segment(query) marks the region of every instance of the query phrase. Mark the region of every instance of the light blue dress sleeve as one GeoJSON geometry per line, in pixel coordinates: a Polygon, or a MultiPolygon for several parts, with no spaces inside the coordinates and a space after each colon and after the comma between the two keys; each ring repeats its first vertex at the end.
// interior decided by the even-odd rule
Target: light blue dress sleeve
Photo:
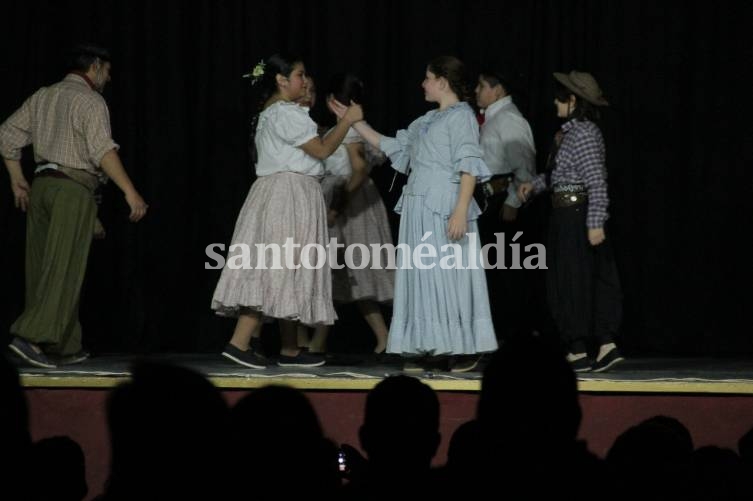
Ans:
{"type": "Polygon", "coordinates": [[[399,130],[394,138],[386,136],[382,136],[379,147],[390,159],[394,169],[406,175],[407,173],[413,146],[417,139],[421,121],[424,117],[420,117],[411,123],[407,129],[399,130]]]}
{"type": "Polygon", "coordinates": [[[483,154],[479,139],[479,128],[478,123],[470,108],[465,108],[448,116],[450,132],[450,152],[453,169],[458,176],[464,172],[476,177],[477,183],[488,181],[491,177],[491,173],[483,158],[483,154]]]}

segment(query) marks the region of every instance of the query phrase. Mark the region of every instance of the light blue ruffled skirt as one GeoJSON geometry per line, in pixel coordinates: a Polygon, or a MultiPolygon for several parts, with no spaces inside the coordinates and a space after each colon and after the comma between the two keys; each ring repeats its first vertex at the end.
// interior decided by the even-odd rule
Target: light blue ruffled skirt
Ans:
{"type": "MultiPolygon", "coordinates": [[[[387,347],[388,352],[409,355],[475,354],[493,351],[498,347],[492,322],[485,274],[481,259],[481,244],[476,237],[475,251],[471,246],[471,241],[468,234],[458,242],[450,242],[447,236],[448,218],[426,207],[422,195],[403,194],[401,211],[402,215],[399,232],[399,243],[407,244],[410,252],[421,244],[428,244],[436,248],[437,258],[424,257],[421,262],[426,266],[436,265],[431,269],[418,269],[411,254],[407,260],[413,269],[405,269],[403,265],[406,249],[398,246],[393,315],[387,347]],[[457,243],[462,251],[462,263],[465,268],[475,259],[476,269],[442,269],[441,260],[452,252],[442,249],[442,245],[457,243]],[[430,232],[429,236],[422,240],[430,232]]],[[[479,234],[475,219],[468,222],[468,233],[479,234]]],[[[449,264],[455,264],[450,260],[445,260],[449,264]]]]}

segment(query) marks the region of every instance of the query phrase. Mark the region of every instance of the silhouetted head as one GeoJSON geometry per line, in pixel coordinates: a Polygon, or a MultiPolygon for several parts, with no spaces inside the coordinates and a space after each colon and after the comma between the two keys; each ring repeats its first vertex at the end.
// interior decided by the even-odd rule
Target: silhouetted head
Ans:
{"type": "Polygon", "coordinates": [[[360,430],[360,441],[371,462],[379,467],[395,469],[403,468],[412,469],[428,468],[440,442],[439,423],[439,403],[435,392],[428,386],[417,379],[401,375],[386,378],[374,387],[367,396],[364,422],[360,430]]]}
{"type": "Polygon", "coordinates": [[[753,464],[753,428],[752,428],[747,432],[739,439],[738,444],[738,449],[741,459],[749,464],[753,464]]]}
{"type": "Polygon", "coordinates": [[[486,429],[498,433],[503,437],[515,440],[566,443],[576,439],[581,419],[581,410],[578,400],[577,381],[573,371],[559,347],[539,337],[517,338],[504,344],[493,356],[483,375],[482,386],[478,407],[477,418],[486,429]]]}
{"type": "Polygon", "coordinates": [[[78,443],[66,436],[56,436],[41,440],[33,444],[32,451],[32,463],[37,474],[43,477],[43,481],[33,483],[34,499],[45,500],[74,501],[81,501],[88,492],[86,477],[85,459],[83,451],[78,443]]]}
{"type": "Polygon", "coordinates": [[[229,411],[219,391],[202,375],[187,368],[155,363],[140,363],[133,367],[132,380],[114,389],[108,401],[108,418],[112,444],[111,487],[120,494],[141,495],[150,483],[174,492],[192,492],[203,495],[215,484],[224,467],[229,411]]]}
{"type": "MultiPolygon", "coordinates": [[[[337,450],[334,444],[323,436],[322,428],[313,407],[303,392],[290,387],[272,385],[253,391],[238,402],[232,410],[231,431],[233,447],[233,476],[252,475],[254,488],[253,498],[263,499],[278,498],[282,492],[288,498],[301,498],[307,496],[328,497],[340,483],[337,461],[337,450]]],[[[240,484],[239,496],[247,495],[246,486],[240,484]]]]}
{"type": "Polygon", "coordinates": [[[4,458],[4,466],[0,471],[0,481],[4,493],[10,499],[16,496],[21,500],[26,488],[25,475],[29,475],[31,471],[27,464],[31,446],[31,441],[29,431],[29,419],[26,399],[19,381],[18,373],[15,367],[6,359],[4,354],[0,354],[0,445],[0,453],[4,458]]]}
{"type": "Polygon", "coordinates": [[[4,354],[0,354],[0,434],[2,438],[3,448],[8,448],[9,452],[17,449],[29,447],[31,443],[28,427],[28,411],[26,399],[19,381],[18,373],[15,367],[6,359],[4,354]]]}

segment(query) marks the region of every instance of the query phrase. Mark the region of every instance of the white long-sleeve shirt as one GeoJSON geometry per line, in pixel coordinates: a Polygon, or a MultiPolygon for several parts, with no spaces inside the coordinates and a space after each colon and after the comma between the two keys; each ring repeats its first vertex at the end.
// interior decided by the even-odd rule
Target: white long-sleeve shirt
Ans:
{"type": "Polygon", "coordinates": [[[496,101],[485,110],[485,120],[481,127],[480,140],[483,151],[483,158],[493,175],[514,173],[514,182],[508,187],[508,196],[504,204],[517,208],[522,204],[516,195],[517,187],[521,182],[531,182],[535,175],[535,146],[531,129],[527,121],[522,115],[509,95],[496,101]]]}

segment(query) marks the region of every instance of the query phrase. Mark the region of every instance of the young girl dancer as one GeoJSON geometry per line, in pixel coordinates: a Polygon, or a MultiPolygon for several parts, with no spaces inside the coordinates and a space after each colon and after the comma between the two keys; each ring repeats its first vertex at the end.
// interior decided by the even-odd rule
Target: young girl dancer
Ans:
{"type": "MultiPolygon", "coordinates": [[[[212,307],[219,315],[237,316],[238,320],[232,337],[222,354],[227,358],[247,367],[264,368],[266,361],[250,348],[251,339],[261,320],[262,315],[286,322],[300,322],[307,325],[332,324],[336,317],[332,303],[330,267],[328,263],[317,269],[301,265],[301,249],[308,244],[327,245],[326,210],[319,182],[323,169],[321,160],[329,156],[341,142],[351,125],[362,118],[361,106],[353,105],[344,112],[342,122],[324,140],[317,135],[317,127],[305,110],[293,102],[305,93],[305,67],[299,59],[277,54],[258,64],[250,75],[262,91],[261,108],[255,128],[256,179],[238,216],[231,244],[247,244],[230,252],[213,297],[212,307]],[[266,251],[260,256],[256,244],[279,246],[283,255],[283,246],[292,237],[292,243],[300,245],[293,253],[292,267],[284,255],[280,258],[281,269],[275,269],[274,252],[266,251]],[[249,252],[243,267],[230,267],[242,252],[249,252]],[[258,266],[260,257],[264,266],[258,266]]],[[[324,364],[324,358],[299,351],[296,340],[296,332],[294,328],[281,328],[281,348],[278,365],[311,367],[324,364]]],[[[309,262],[316,262],[315,255],[309,262]]]]}
{"type": "MultiPolygon", "coordinates": [[[[413,357],[456,355],[452,369],[459,372],[475,369],[481,353],[496,350],[497,344],[491,319],[488,294],[478,238],[477,219],[481,211],[472,196],[476,183],[490,179],[490,173],[482,158],[477,120],[467,101],[470,96],[463,63],[454,57],[439,57],[429,63],[422,86],[426,100],[438,104],[438,108],[430,111],[392,138],[381,135],[362,121],[353,126],[369,143],[385,152],[390,157],[394,169],[411,175],[395,210],[400,213],[399,244],[406,244],[410,255],[398,246],[393,319],[390,328],[387,351],[413,357]],[[419,264],[414,257],[432,252],[413,252],[420,244],[428,244],[435,257],[422,257],[419,264]]],[[[346,107],[333,101],[332,107],[339,116],[346,117],[346,107]]],[[[420,370],[422,360],[406,362],[406,370],[420,370]]]]}
{"type": "MultiPolygon", "coordinates": [[[[385,206],[378,191],[369,174],[373,166],[382,163],[385,159],[381,152],[365,143],[355,130],[350,129],[341,146],[325,161],[326,176],[321,183],[329,209],[330,237],[335,237],[347,248],[356,244],[361,244],[371,251],[374,245],[393,244],[385,206]]],[[[386,249],[381,256],[382,269],[373,269],[370,262],[362,269],[347,267],[333,270],[333,296],[336,303],[355,303],[374,333],[376,340],[374,353],[379,355],[386,351],[388,330],[378,304],[392,302],[394,288],[394,270],[385,268],[388,258],[386,249]]],[[[352,74],[334,75],[328,85],[327,94],[340,102],[363,102],[364,92],[362,80],[352,74]]],[[[317,329],[310,346],[311,352],[326,352],[326,343],[329,326],[321,325],[317,329]]],[[[363,261],[358,247],[353,247],[353,263],[358,265],[363,261]]]]}

